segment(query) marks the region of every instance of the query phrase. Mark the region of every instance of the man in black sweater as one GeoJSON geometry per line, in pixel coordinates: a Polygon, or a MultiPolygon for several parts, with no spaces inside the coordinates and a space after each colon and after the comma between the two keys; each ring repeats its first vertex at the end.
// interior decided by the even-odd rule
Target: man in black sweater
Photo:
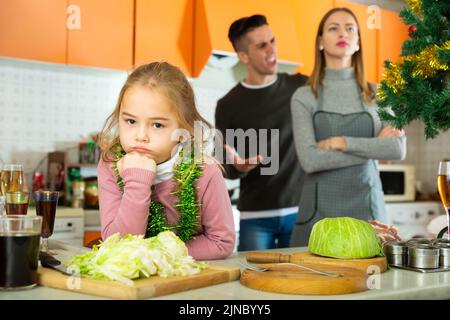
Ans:
{"type": "Polygon", "coordinates": [[[231,179],[240,179],[240,191],[238,205],[240,212],[240,226],[238,251],[288,247],[292,230],[295,223],[302,184],[302,171],[296,155],[293,141],[290,102],[291,96],[298,87],[305,84],[307,77],[301,74],[291,75],[284,73],[277,73],[276,42],[265,17],[259,14],[235,20],[230,27],[228,36],[239,58],[248,69],[248,76],[218,101],[215,116],[215,125],[224,137],[225,172],[225,177],[231,179]]]}

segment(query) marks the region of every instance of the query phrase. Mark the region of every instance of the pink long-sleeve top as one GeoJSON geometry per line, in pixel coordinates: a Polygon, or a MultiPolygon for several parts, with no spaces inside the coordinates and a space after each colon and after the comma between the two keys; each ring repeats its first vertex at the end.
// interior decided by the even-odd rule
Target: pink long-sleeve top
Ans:
{"type": "MultiPolygon", "coordinates": [[[[171,179],[152,185],[155,178],[155,172],[146,169],[130,168],[123,170],[121,175],[124,181],[124,190],[123,195],[118,185],[114,172],[109,163],[100,160],[98,168],[99,200],[102,238],[104,239],[113,234],[119,232],[122,236],[128,233],[135,234],[145,234],[148,220],[148,211],[151,198],[154,198],[165,206],[165,211],[168,223],[173,226],[179,220],[179,214],[173,205],[179,200],[176,196],[171,194],[177,184],[171,179]]],[[[217,165],[213,164],[203,164],[203,175],[197,181],[197,197],[200,204],[200,218],[201,222],[197,230],[197,235],[191,240],[186,243],[190,255],[197,260],[204,260],[223,259],[229,256],[233,251],[236,237],[230,200],[223,176],[217,165]]]]}

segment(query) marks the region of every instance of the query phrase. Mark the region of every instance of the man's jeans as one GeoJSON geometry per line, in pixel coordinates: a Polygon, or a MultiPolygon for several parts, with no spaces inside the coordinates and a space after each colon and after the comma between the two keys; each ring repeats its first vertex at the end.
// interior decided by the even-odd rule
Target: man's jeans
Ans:
{"type": "Polygon", "coordinates": [[[240,220],[239,240],[238,251],[259,250],[289,247],[290,240],[293,227],[296,221],[297,213],[296,211],[295,213],[278,217],[264,218],[248,219],[240,220]]]}

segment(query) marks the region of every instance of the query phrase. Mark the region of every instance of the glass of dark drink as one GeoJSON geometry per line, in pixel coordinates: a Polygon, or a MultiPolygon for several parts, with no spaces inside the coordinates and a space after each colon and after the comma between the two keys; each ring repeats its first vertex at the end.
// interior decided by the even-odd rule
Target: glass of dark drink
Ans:
{"type": "Polygon", "coordinates": [[[58,192],[54,191],[49,191],[39,190],[34,192],[34,197],[36,205],[36,211],[37,215],[42,217],[42,229],[41,233],[42,239],[42,246],[41,251],[48,252],[48,239],[53,233],[54,223],[59,194],[58,192]]]}
{"type": "Polygon", "coordinates": [[[37,274],[42,217],[37,216],[15,215],[4,215],[0,217],[0,290],[20,289],[24,289],[33,287],[37,284],[38,274],[37,274]]]}
{"type": "Polygon", "coordinates": [[[27,192],[23,192],[19,191],[17,192],[6,192],[6,211],[7,215],[26,215],[27,213],[28,206],[29,202],[29,193],[27,192]]]}

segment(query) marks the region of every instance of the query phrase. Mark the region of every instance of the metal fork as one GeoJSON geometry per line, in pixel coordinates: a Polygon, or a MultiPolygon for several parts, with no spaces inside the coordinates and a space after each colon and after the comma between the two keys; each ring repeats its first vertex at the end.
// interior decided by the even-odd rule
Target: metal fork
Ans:
{"type": "MultiPolygon", "coordinates": [[[[275,265],[290,265],[310,271],[316,273],[326,276],[333,277],[342,277],[342,274],[331,272],[327,272],[311,268],[300,264],[295,263],[291,263],[285,262],[287,263],[278,263],[275,265]]],[[[261,272],[269,271],[275,269],[272,267],[259,267],[252,265],[240,262],[241,266],[242,266],[251,270],[261,272]]]]}

